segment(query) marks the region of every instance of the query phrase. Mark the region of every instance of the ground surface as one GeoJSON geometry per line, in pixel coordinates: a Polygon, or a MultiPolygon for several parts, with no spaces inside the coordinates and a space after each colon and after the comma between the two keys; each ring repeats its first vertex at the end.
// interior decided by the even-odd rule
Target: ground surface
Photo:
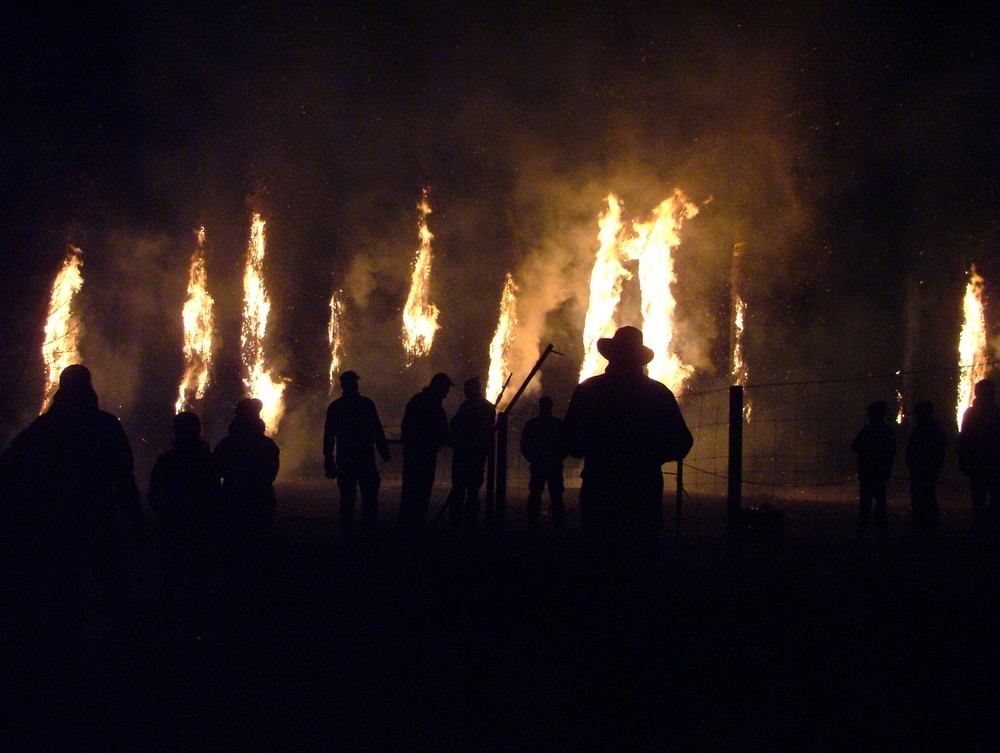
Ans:
{"type": "Polygon", "coordinates": [[[851,508],[788,503],[784,536],[753,535],[737,553],[727,547],[720,505],[692,504],[679,537],[665,535],[657,565],[641,576],[617,577],[587,563],[574,532],[558,538],[509,525],[503,531],[456,534],[442,522],[417,539],[401,539],[388,527],[366,538],[344,536],[322,500],[330,487],[285,486],[272,574],[251,602],[218,609],[197,631],[163,620],[155,605],[156,539],[149,537],[135,555],[138,602],[131,628],[103,615],[84,621],[58,640],[17,634],[4,646],[4,750],[406,750],[549,751],[570,750],[995,750],[1000,649],[1000,558],[994,546],[968,541],[960,504],[946,510],[944,541],[926,548],[906,528],[905,510],[894,511],[894,535],[886,547],[851,536],[851,508]]]}

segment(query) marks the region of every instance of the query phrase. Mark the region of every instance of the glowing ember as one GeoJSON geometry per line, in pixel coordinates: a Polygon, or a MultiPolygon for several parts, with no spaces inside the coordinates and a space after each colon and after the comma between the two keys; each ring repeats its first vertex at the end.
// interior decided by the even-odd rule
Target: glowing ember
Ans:
{"type": "Polygon", "coordinates": [[[580,374],[581,381],[599,373],[606,362],[596,349],[598,339],[612,335],[615,329],[614,314],[620,299],[624,281],[631,276],[622,263],[618,243],[618,235],[622,228],[620,201],[613,195],[608,195],[608,208],[598,219],[600,245],[595,260],[590,282],[590,295],[583,333],[584,356],[580,374]]]}
{"type": "Polygon", "coordinates": [[[964,321],[959,342],[959,378],[957,412],[957,420],[959,427],[965,411],[972,404],[974,387],[977,382],[986,378],[989,357],[988,355],[983,293],[984,281],[973,266],[970,273],[963,302],[964,321]]]}
{"type": "Polygon", "coordinates": [[[73,312],[72,303],[75,296],[82,288],[83,280],[81,272],[82,253],[79,248],[69,245],[62,265],[53,282],[44,333],[42,352],[46,375],[45,391],[41,412],[46,411],[58,386],[59,375],[67,366],[81,362],[78,346],[80,323],[73,312]]]}
{"type": "Polygon", "coordinates": [[[514,328],[517,323],[516,304],[516,297],[517,288],[510,273],[508,272],[501,297],[498,325],[490,346],[490,365],[485,395],[490,401],[495,403],[500,396],[504,381],[509,371],[508,361],[510,349],[514,339],[514,328]]]}
{"type": "Polygon", "coordinates": [[[202,227],[197,234],[197,245],[191,260],[187,290],[187,296],[182,312],[184,331],[184,346],[185,372],[180,384],[175,410],[179,412],[191,407],[194,401],[203,399],[208,385],[212,354],[214,300],[207,290],[207,276],[204,257],[205,231],[202,227]]]}
{"type": "Polygon", "coordinates": [[[333,293],[329,304],[330,310],[330,318],[328,326],[328,337],[330,353],[330,392],[334,391],[339,383],[338,377],[343,355],[342,350],[342,321],[344,310],[344,305],[342,300],[343,292],[338,290],[333,293]]]}
{"type": "Polygon", "coordinates": [[[428,303],[428,292],[432,258],[431,245],[433,235],[429,230],[425,219],[432,212],[427,199],[427,189],[424,189],[422,202],[418,206],[420,217],[418,224],[420,244],[414,263],[410,290],[403,313],[403,342],[407,355],[407,366],[411,363],[414,357],[429,354],[435,333],[438,328],[437,319],[440,311],[432,304],[428,303]]]}
{"type": "Polygon", "coordinates": [[[260,399],[263,404],[261,415],[269,432],[276,431],[283,414],[283,394],[285,386],[283,381],[275,378],[264,366],[263,345],[266,333],[270,304],[263,281],[262,270],[265,251],[264,222],[256,212],[252,220],[249,246],[244,278],[244,300],[242,334],[242,357],[246,371],[244,382],[248,395],[260,399]]]}

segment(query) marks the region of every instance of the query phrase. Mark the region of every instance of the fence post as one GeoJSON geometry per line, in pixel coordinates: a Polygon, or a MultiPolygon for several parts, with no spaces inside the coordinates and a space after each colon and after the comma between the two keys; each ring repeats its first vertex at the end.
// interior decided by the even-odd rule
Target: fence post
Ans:
{"type": "Polygon", "coordinates": [[[741,503],[742,471],[743,402],[743,386],[736,385],[729,388],[729,435],[727,501],[727,525],[730,544],[739,544],[742,526],[741,503]]]}
{"type": "Polygon", "coordinates": [[[494,497],[493,524],[497,529],[503,528],[505,520],[505,513],[508,454],[508,411],[502,411],[497,414],[496,429],[496,468],[495,481],[496,491],[494,497]]]}
{"type": "Polygon", "coordinates": [[[487,457],[486,476],[486,493],[484,521],[487,528],[492,527],[494,519],[495,499],[495,481],[496,459],[496,436],[491,436],[493,442],[487,457]]]}
{"type": "Polygon", "coordinates": [[[683,485],[683,460],[677,460],[676,480],[675,519],[675,536],[679,538],[681,534],[682,507],[683,485]]]}

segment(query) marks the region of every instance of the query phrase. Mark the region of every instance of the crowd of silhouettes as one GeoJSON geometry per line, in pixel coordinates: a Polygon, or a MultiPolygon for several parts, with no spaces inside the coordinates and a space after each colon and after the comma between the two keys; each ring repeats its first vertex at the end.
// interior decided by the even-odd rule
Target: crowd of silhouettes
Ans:
{"type": "MultiPolygon", "coordinates": [[[[60,630],[47,616],[52,603],[76,604],[78,592],[88,589],[106,609],[127,610],[130,597],[127,573],[129,549],[144,525],[129,439],[116,417],[100,408],[88,368],[76,364],[63,370],[51,407],[24,429],[0,455],[3,530],[12,581],[33,579],[31,589],[9,595],[20,600],[23,630],[60,630]]],[[[544,394],[520,436],[520,450],[530,466],[526,518],[530,530],[541,526],[543,493],[548,489],[551,526],[561,532],[566,526],[564,463],[569,456],[583,460],[579,498],[580,530],[590,551],[608,565],[649,563],[662,525],[663,464],[684,459],[694,441],[672,391],[644,373],[653,356],[637,328],[625,326],[596,344],[608,363],[605,373],[584,380],[574,390],[562,421],[554,413],[554,399],[544,394]]],[[[202,630],[212,604],[251,605],[267,588],[278,511],[274,485],[280,462],[279,446],[266,433],[259,398],[238,400],[227,434],[211,449],[195,412],[183,411],[173,418],[173,445],[156,459],[149,481],[148,502],[157,523],[161,568],[160,612],[178,623],[202,630]]],[[[442,510],[456,530],[476,526],[487,459],[494,448],[497,412],[475,376],[463,382],[464,399],[449,422],[444,403],[454,383],[446,373],[438,373],[406,404],[401,426],[402,474],[397,530],[415,533],[427,524],[440,450],[452,449],[451,488],[442,510]]],[[[359,491],[361,528],[370,531],[378,526],[380,477],[375,453],[385,462],[393,457],[375,403],[359,391],[360,375],[348,369],[339,376],[342,394],[327,407],[322,444],[324,474],[338,483],[340,530],[354,531],[359,491]]],[[[978,382],[973,403],[963,416],[957,443],[959,467],[969,477],[974,535],[996,534],[1000,488],[1000,411],[991,380],[978,382]]],[[[888,404],[880,399],[867,407],[867,421],[850,444],[857,457],[858,495],[857,533],[888,538],[888,489],[896,453],[895,431],[887,422],[888,404]]],[[[941,527],[937,488],[949,441],[928,400],[916,403],[905,452],[913,525],[921,535],[935,536],[941,527]]]]}

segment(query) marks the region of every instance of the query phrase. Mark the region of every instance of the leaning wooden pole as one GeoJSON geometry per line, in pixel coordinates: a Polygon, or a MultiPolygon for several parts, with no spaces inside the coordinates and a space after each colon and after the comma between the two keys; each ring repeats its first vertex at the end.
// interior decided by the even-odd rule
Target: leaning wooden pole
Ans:
{"type": "Polygon", "coordinates": [[[497,415],[496,448],[496,470],[493,523],[495,527],[499,528],[503,527],[505,516],[507,468],[509,414],[520,397],[540,369],[543,363],[550,353],[557,352],[552,344],[548,344],[506,407],[497,415]]]}

